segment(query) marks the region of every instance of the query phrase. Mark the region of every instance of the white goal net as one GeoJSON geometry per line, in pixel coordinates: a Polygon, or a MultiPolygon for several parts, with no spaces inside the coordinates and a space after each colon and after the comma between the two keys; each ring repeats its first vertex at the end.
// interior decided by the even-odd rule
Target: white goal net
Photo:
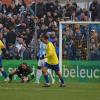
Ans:
{"type": "Polygon", "coordinates": [[[100,22],[83,21],[77,22],[72,21],[68,21],[64,22],[62,20],[59,24],[59,65],[62,72],[62,65],[63,59],[68,60],[72,60],[76,61],[77,60],[100,60],[100,22]]]}

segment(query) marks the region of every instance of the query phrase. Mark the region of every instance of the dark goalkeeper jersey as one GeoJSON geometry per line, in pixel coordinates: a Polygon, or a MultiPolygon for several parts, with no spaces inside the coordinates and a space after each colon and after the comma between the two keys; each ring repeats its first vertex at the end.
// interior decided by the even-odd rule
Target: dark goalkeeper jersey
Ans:
{"type": "Polygon", "coordinates": [[[27,68],[28,69],[22,69],[20,65],[17,70],[17,73],[19,77],[26,76],[26,77],[30,74],[32,73],[32,67],[31,69],[28,65],[27,68]]]}

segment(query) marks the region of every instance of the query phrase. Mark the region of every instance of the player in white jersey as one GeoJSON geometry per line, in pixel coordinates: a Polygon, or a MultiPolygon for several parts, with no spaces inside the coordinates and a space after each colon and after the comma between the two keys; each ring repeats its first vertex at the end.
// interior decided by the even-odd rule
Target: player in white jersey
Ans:
{"type": "MultiPolygon", "coordinates": [[[[45,57],[46,50],[46,46],[41,40],[40,38],[39,41],[39,48],[37,56],[38,56],[38,68],[36,74],[36,81],[35,82],[39,84],[40,82],[40,78],[42,75],[42,67],[44,66],[45,60],[44,55],[45,57]]],[[[52,74],[51,70],[49,68],[48,73],[51,79],[52,84],[54,84],[55,81],[52,74]]]]}

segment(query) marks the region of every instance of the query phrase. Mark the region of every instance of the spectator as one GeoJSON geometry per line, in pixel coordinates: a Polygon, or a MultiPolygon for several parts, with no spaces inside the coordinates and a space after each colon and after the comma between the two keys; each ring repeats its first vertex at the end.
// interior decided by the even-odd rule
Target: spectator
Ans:
{"type": "MultiPolygon", "coordinates": [[[[35,0],[32,0],[32,1],[31,5],[26,5],[23,1],[25,0],[20,0],[16,5],[14,1],[12,1],[11,5],[6,7],[6,5],[2,4],[2,1],[0,1],[0,32],[1,30],[3,34],[2,34],[4,42],[6,43],[7,49],[5,55],[6,58],[9,59],[7,58],[15,59],[15,58],[19,59],[23,59],[23,55],[25,59],[29,59],[30,57],[30,55],[32,60],[33,59],[35,55],[36,45],[39,43],[36,43],[36,37],[40,37],[43,34],[47,34],[49,35],[49,39],[53,42],[57,50],[58,53],[59,49],[59,45],[58,47],[59,39],[59,21],[68,21],[72,20],[77,21],[86,21],[90,20],[89,10],[80,6],[75,2],[72,2],[72,0],[67,0],[66,4],[61,5],[59,1],[57,0],[53,1],[47,0],[39,0],[37,3],[37,14],[35,11],[35,7],[36,5],[35,0]]],[[[64,54],[65,58],[70,59],[76,59],[75,52],[77,52],[80,57],[77,57],[77,59],[86,59],[87,41],[88,34],[87,33],[87,25],[83,26],[84,25],[63,25],[63,44],[64,54]],[[83,54],[85,54],[85,57],[83,57],[83,54]]],[[[92,15],[92,20],[99,20],[99,5],[97,1],[98,0],[93,0],[93,1],[90,6],[90,10],[93,16],[92,15]]],[[[100,38],[99,40],[100,34],[100,32],[99,25],[93,25],[97,31],[98,40],[97,38],[98,43],[99,45],[100,38]]],[[[92,43],[94,40],[96,43],[95,39],[93,40],[91,39],[92,43]]],[[[88,37],[92,37],[93,36],[92,34],[88,37]]],[[[99,47],[100,46],[96,47],[99,48],[99,47]]]]}
{"type": "Polygon", "coordinates": [[[91,20],[94,21],[96,20],[97,16],[98,11],[97,13],[98,1],[97,0],[93,0],[93,1],[90,6],[89,10],[91,11],[91,20]]]}
{"type": "Polygon", "coordinates": [[[100,1],[98,1],[97,12],[97,20],[100,21],[100,12],[99,14],[100,8],[100,1]]]}
{"type": "Polygon", "coordinates": [[[26,48],[26,45],[23,39],[24,38],[18,37],[17,36],[15,47],[17,47],[19,55],[21,58],[22,60],[23,58],[23,54],[26,48]]]}
{"type": "Polygon", "coordinates": [[[9,28],[9,31],[6,36],[6,40],[7,48],[10,43],[12,44],[15,44],[16,38],[16,34],[12,28],[9,28]]]}

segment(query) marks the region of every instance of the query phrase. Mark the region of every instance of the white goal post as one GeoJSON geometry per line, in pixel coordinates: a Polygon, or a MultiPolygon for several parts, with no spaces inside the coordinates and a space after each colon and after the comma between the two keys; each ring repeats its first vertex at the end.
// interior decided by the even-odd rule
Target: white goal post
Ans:
{"type": "Polygon", "coordinates": [[[63,29],[62,25],[65,24],[65,25],[68,24],[81,24],[79,25],[85,24],[89,25],[90,24],[100,24],[100,21],[97,22],[97,21],[92,22],[94,21],[78,21],[80,22],[72,21],[60,21],[59,24],[59,66],[62,74],[62,31],[63,33],[62,29],[63,29]]]}

